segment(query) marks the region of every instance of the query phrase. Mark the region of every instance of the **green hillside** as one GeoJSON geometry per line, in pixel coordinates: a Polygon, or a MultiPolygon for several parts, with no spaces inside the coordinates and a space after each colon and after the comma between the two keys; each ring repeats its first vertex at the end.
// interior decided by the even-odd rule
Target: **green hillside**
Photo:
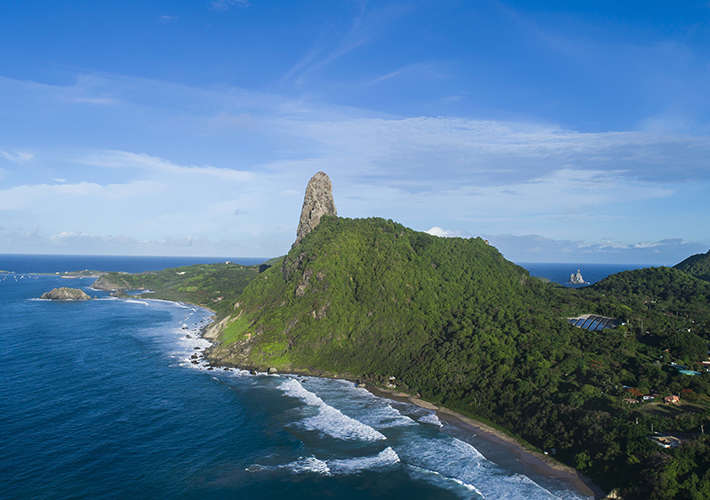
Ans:
{"type": "Polygon", "coordinates": [[[555,450],[556,458],[583,471],[604,487],[628,486],[627,498],[662,498],[659,492],[672,486],[680,497],[710,487],[707,463],[697,457],[699,447],[709,446],[703,435],[695,437],[679,450],[664,450],[646,438],[651,430],[697,432],[701,425],[709,424],[707,376],[684,376],[670,362],[694,363],[703,358],[697,347],[706,348],[710,285],[678,271],[664,268],[638,270],[612,276],[594,286],[577,290],[547,284],[507,260],[481,239],[439,238],[413,231],[389,220],[324,217],[319,226],[281,260],[246,287],[210,356],[214,362],[263,369],[273,367],[287,371],[356,378],[399,388],[497,426],[540,449],[555,450]],[[591,332],[571,326],[565,318],[591,312],[618,318],[626,324],[611,330],[591,332]],[[655,391],[662,396],[681,393],[684,402],[675,413],[663,413],[656,403],[630,405],[623,400],[655,391]]]}
{"type": "Polygon", "coordinates": [[[674,267],[674,268],[687,273],[695,277],[706,281],[710,281],[710,250],[705,254],[697,254],[689,257],[674,267]]]}
{"type": "Polygon", "coordinates": [[[139,295],[144,298],[151,298],[187,302],[207,307],[222,315],[231,310],[234,299],[240,295],[244,289],[266,266],[247,266],[230,263],[219,263],[215,264],[201,264],[135,274],[112,272],[103,274],[92,286],[99,289],[110,290],[146,290],[139,295]]]}

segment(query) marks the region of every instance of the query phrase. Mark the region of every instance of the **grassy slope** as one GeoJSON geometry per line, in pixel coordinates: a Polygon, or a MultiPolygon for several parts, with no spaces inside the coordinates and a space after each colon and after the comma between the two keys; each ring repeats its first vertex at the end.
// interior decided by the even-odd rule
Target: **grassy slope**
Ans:
{"type": "Polygon", "coordinates": [[[710,281],[710,250],[705,254],[697,254],[690,257],[673,267],[687,273],[695,277],[706,281],[710,281]]]}
{"type": "Polygon", "coordinates": [[[244,289],[259,273],[259,266],[246,266],[230,263],[220,263],[216,264],[202,264],[165,269],[161,271],[135,274],[119,273],[107,273],[96,281],[94,285],[98,288],[125,290],[150,290],[152,293],[143,293],[141,297],[188,302],[207,307],[216,311],[220,314],[227,314],[233,306],[234,299],[239,296],[244,289]]]}

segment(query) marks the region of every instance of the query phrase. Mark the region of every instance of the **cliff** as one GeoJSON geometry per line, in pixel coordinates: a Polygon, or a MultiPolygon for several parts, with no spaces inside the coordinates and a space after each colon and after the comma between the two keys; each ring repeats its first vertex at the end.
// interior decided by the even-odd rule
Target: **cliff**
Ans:
{"type": "Polygon", "coordinates": [[[325,215],[337,216],[337,211],[332,194],[332,185],[329,177],[323,172],[318,172],[312,177],[308,183],[305,194],[297,231],[297,237],[292,247],[295,248],[303,239],[308,234],[320,223],[321,218],[325,215]]]}

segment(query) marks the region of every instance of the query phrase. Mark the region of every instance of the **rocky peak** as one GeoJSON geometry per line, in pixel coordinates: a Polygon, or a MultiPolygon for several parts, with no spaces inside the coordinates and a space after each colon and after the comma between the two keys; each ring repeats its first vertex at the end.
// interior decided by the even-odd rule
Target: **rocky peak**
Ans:
{"type": "Polygon", "coordinates": [[[293,249],[298,245],[305,236],[319,224],[320,220],[323,215],[330,215],[337,216],[337,210],[335,206],[332,194],[332,185],[328,175],[323,172],[318,172],[309,180],[306,190],[298,227],[296,240],[292,246],[293,249]]]}

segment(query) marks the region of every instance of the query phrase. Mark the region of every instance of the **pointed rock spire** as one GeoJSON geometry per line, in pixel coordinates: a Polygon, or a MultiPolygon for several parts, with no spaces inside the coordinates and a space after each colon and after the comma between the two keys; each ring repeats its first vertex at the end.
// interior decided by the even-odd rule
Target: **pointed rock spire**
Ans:
{"type": "Polygon", "coordinates": [[[323,215],[332,215],[337,216],[337,210],[335,206],[332,194],[332,185],[328,175],[323,172],[317,172],[310,180],[306,188],[304,200],[297,232],[297,237],[292,247],[296,247],[306,235],[318,225],[323,215]]]}

